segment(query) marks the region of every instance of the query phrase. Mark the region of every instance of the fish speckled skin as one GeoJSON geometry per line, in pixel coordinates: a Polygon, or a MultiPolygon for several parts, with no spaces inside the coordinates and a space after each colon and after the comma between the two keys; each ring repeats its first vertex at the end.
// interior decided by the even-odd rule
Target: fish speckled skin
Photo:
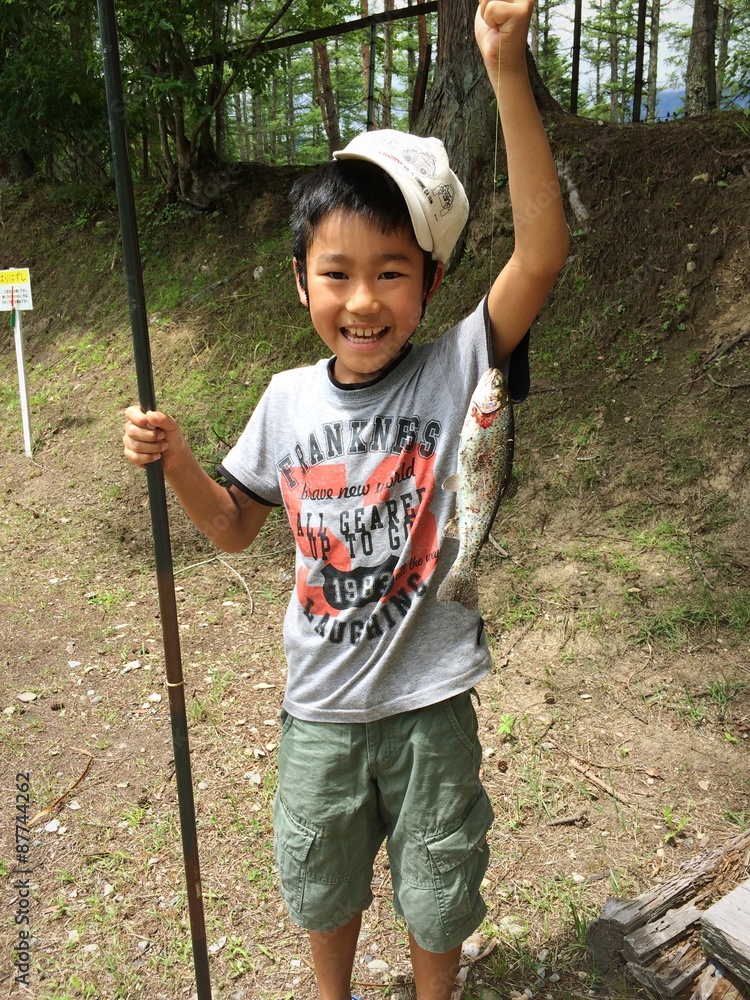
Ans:
{"type": "Polygon", "coordinates": [[[459,549],[455,562],[438,590],[437,597],[441,602],[458,601],[470,610],[478,609],[476,563],[482,546],[487,539],[502,499],[508,493],[512,477],[514,438],[513,408],[503,374],[497,369],[491,368],[482,376],[471,399],[460,437],[457,473],[444,482],[443,489],[457,489],[456,507],[459,549]]]}

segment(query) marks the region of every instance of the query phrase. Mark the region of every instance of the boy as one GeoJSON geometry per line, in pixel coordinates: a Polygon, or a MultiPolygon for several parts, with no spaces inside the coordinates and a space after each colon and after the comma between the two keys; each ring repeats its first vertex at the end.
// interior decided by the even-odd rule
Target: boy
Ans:
{"type": "Polygon", "coordinates": [[[410,337],[443,278],[444,266],[467,218],[467,200],[439,141],[386,131],[363,134],[293,190],[294,267],[298,293],[332,358],[275,376],[240,439],[220,466],[229,486],[221,486],[199,467],[174,420],[162,413],[127,409],[124,454],[139,467],[161,457],[166,478],[195,524],[227,552],[243,549],[254,540],[272,506],[284,504],[297,545],[296,584],[283,627],[289,677],[283,705],[278,790],[274,809],[275,853],[285,902],[294,920],[308,928],[320,1000],[347,1000],[362,912],[369,904],[373,859],[386,839],[396,908],[407,922],[418,1000],[449,1000],[463,943],[487,912],[478,890],[488,862],[486,836],[493,814],[478,775],[481,756],[471,692],[491,664],[479,617],[456,603],[438,605],[435,594],[455,555],[458,544],[443,537],[452,499],[440,486],[455,469],[457,442],[470,395],[488,366],[509,365],[510,389],[517,398],[525,394],[525,350],[511,358],[552,287],[567,254],[567,231],[550,150],[534,104],[526,71],[525,47],[533,0],[479,0],[475,34],[497,97],[505,139],[516,238],[514,252],[476,312],[432,345],[410,345],[410,337]]]}

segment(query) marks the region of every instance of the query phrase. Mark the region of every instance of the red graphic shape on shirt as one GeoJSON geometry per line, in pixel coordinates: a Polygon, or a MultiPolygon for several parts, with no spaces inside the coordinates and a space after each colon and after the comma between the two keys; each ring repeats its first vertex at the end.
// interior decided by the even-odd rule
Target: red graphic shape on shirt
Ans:
{"type": "Polygon", "coordinates": [[[336,464],[289,469],[295,488],[282,479],[284,502],[300,555],[314,566],[298,566],[296,585],[298,600],[308,616],[317,615],[338,616],[342,610],[386,601],[403,586],[410,573],[417,573],[424,582],[435,569],[438,545],[436,520],[430,508],[435,489],[434,454],[426,459],[415,450],[386,456],[362,485],[346,483],[346,465],[336,464]],[[325,577],[325,585],[309,584],[312,575],[325,577]],[[394,556],[402,561],[399,569],[394,556]]]}

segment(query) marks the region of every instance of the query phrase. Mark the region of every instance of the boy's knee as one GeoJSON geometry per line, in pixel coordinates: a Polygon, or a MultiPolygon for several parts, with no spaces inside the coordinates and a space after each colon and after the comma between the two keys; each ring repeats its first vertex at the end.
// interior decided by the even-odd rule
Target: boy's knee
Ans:
{"type": "Polygon", "coordinates": [[[374,855],[370,850],[349,870],[343,871],[341,865],[341,853],[336,850],[337,837],[311,828],[289,812],[283,801],[278,796],[274,808],[274,851],[280,879],[282,896],[292,919],[307,930],[325,933],[334,932],[370,906],[373,898],[371,887],[374,855]]]}
{"type": "Polygon", "coordinates": [[[492,807],[483,789],[457,828],[424,837],[424,845],[420,851],[417,845],[404,845],[404,858],[391,856],[395,907],[406,921],[417,944],[426,951],[444,953],[459,945],[479,926],[488,909],[481,896],[481,884],[487,869],[489,856],[486,834],[493,820],[492,807]]]}

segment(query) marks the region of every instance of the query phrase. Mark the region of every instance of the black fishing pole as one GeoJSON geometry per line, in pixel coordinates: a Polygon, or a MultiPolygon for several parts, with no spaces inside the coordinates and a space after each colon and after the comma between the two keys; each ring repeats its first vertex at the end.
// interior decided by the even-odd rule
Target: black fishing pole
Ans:
{"type": "MultiPolygon", "coordinates": [[[[211,1000],[211,993],[200,875],[183,678],[164,478],[162,462],[147,464],[146,470],[163,638],[181,832],[194,963],[198,1000],[211,1000]]],[[[113,164],[121,229],[123,252],[140,407],[143,411],[154,410],[156,406],[132,178],[130,167],[114,0],[97,0],[113,164]]]]}

